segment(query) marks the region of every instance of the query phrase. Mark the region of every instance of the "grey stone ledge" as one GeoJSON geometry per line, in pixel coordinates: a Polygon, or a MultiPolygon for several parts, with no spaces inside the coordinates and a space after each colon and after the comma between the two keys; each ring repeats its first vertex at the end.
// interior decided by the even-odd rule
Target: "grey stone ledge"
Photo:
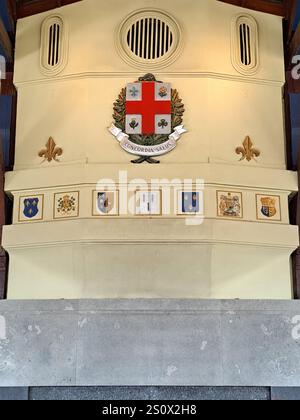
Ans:
{"type": "Polygon", "coordinates": [[[300,339],[292,333],[295,328],[294,317],[300,314],[300,301],[213,300],[155,299],[103,300],[0,301],[0,328],[0,387],[53,386],[228,386],[295,387],[300,386],[300,339]]]}

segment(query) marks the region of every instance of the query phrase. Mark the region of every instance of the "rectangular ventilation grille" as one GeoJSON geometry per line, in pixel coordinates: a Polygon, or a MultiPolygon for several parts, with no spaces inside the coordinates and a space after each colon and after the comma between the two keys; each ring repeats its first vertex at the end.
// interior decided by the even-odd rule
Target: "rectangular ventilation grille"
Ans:
{"type": "Polygon", "coordinates": [[[244,23],[240,25],[240,46],[241,62],[246,66],[247,66],[251,65],[252,61],[251,52],[251,40],[250,27],[246,24],[244,23]]]}
{"type": "Polygon", "coordinates": [[[59,63],[60,45],[60,25],[56,24],[54,24],[50,26],[49,31],[49,35],[48,56],[48,65],[53,67],[57,65],[59,63]]]}

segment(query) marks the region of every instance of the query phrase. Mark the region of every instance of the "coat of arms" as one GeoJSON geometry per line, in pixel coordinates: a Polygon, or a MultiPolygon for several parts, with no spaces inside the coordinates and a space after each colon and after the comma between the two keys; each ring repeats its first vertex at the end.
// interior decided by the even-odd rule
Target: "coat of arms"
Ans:
{"type": "Polygon", "coordinates": [[[241,206],[241,201],[240,194],[236,193],[237,194],[227,193],[218,193],[218,197],[219,203],[218,202],[219,212],[219,216],[224,217],[236,217],[238,218],[242,217],[241,212],[242,211],[241,206]]]}
{"type": "Polygon", "coordinates": [[[182,117],[185,110],[182,101],[179,97],[177,90],[172,89],[170,84],[157,81],[155,77],[151,74],[147,74],[136,82],[127,84],[127,87],[122,90],[117,100],[114,104],[114,124],[108,129],[117,139],[124,150],[132,154],[141,156],[132,163],[140,163],[144,162],[153,163],[160,163],[152,157],[165,154],[175,148],[181,135],[186,132],[182,124],[182,117]]]}
{"type": "Polygon", "coordinates": [[[277,212],[276,209],[276,202],[275,198],[269,197],[264,197],[262,198],[261,199],[262,206],[261,210],[262,214],[267,217],[270,218],[275,216],[277,212]]]}
{"type": "Polygon", "coordinates": [[[97,195],[97,208],[100,213],[105,214],[109,214],[113,209],[115,204],[114,201],[114,193],[112,192],[98,192],[97,195]]]}
{"type": "Polygon", "coordinates": [[[57,212],[63,215],[67,215],[75,211],[76,209],[76,200],[74,196],[70,196],[67,194],[58,199],[57,212]]]}
{"type": "Polygon", "coordinates": [[[199,192],[182,192],[182,213],[199,213],[200,207],[200,196],[199,192]]]}
{"type": "Polygon", "coordinates": [[[38,214],[39,210],[38,206],[39,202],[39,198],[26,198],[24,201],[24,206],[23,213],[25,217],[31,219],[35,217],[38,214]]]}

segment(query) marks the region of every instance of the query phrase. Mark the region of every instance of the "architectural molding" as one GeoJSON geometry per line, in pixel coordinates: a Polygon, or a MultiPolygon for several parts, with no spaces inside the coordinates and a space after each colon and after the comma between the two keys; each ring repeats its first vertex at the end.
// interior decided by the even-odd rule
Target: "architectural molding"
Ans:
{"type": "MultiPolygon", "coordinates": [[[[53,77],[23,81],[14,80],[15,86],[18,88],[26,87],[35,85],[39,85],[68,81],[87,79],[110,78],[137,78],[141,76],[141,72],[134,71],[136,72],[113,72],[109,73],[103,72],[87,72],[75,74],[63,75],[53,77]]],[[[181,78],[189,77],[190,78],[205,78],[218,79],[228,81],[243,82],[252,84],[273,86],[281,88],[285,85],[285,80],[276,80],[258,79],[258,78],[235,75],[224,74],[211,72],[168,72],[158,71],[159,77],[164,78],[176,77],[181,78]]]]}
{"type": "Polygon", "coordinates": [[[151,226],[145,222],[145,218],[128,219],[124,218],[108,218],[102,219],[90,219],[64,220],[58,222],[30,223],[13,225],[4,227],[3,244],[4,248],[9,251],[13,249],[46,247],[51,246],[69,246],[77,244],[83,246],[89,244],[146,244],[156,246],[160,244],[186,244],[203,245],[207,244],[216,245],[237,245],[286,249],[287,253],[295,250],[299,243],[298,230],[297,226],[265,223],[260,224],[259,236],[253,229],[253,222],[218,219],[205,219],[203,223],[187,228],[183,218],[151,218],[151,226]]]}
{"type": "Polygon", "coordinates": [[[251,179],[251,188],[269,190],[288,192],[296,192],[298,188],[297,172],[278,169],[258,167],[216,163],[182,164],[160,164],[159,167],[147,166],[135,166],[131,164],[119,164],[117,167],[113,164],[86,164],[64,165],[55,163],[53,167],[33,168],[15,171],[6,173],[6,177],[5,188],[6,192],[51,188],[55,186],[60,186],[73,185],[80,186],[96,184],[101,179],[108,178],[114,180],[118,183],[119,177],[119,171],[126,171],[128,180],[144,177],[146,179],[159,179],[166,178],[170,180],[177,179],[183,180],[187,178],[195,180],[201,178],[207,185],[229,185],[237,187],[249,187],[249,179],[251,179]]]}

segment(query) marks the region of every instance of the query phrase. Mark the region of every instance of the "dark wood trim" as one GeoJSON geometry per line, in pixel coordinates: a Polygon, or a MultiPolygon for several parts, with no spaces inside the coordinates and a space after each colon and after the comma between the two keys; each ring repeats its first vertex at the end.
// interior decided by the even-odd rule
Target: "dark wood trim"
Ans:
{"type": "Polygon", "coordinates": [[[2,142],[1,140],[0,159],[0,299],[4,299],[6,291],[7,275],[7,258],[6,254],[4,250],[1,246],[2,240],[2,229],[5,224],[6,220],[5,215],[5,204],[4,181],[4,163],[2,147],[2,142]]]}
{"type": "Polygon", "coordinates": [[[288,87],[289,94],[290,93],[299,94],[300,92],[300,79],[297,80],[292,78],[291,72],[290,70],[286,72],[286,80],[288,87]]]}
{"type": "Polygon", "coordinates": [[[286,141],[286,158],[287,162],[286,162],[288,171],[289,170],[296,170],[296,169],[293,164],[292,153],[292,131],[291,120],[290,99],[288,87],[288,86],[287,82],[284,87],[284,94],[283,92],[284,97],[285,119],[286,141]]]}
{"type": "Polygon", "coordinates": [[[297,4],[298,0],[285,0],[284,3],[285,3],[286,15],[285,17],[287,22],[288,22],[287,35],[287,41],[288,43],[291,39],[293,32],[293,24],[295,20],[297,8],[297,4]]]}
{"type": "Polygon", "coordinates": [[[44,12],[50,10],[68,5],[83,0],[42,0],[44,1],[38,0],[19,0],[17,3],[17,17],[18,19],[44,12]]]}
{"type": "Polygon", "coordinates": [[[6,7],[8,14],[9,19],[11,28],[12,28],[12,30],[15,34],[15,29],[17,17],[16,12],[16,1],[14,0],[6,0],[6,7]]]}
{"type": "Polygon", "coordinates": [[[10,134],[10,138],[9,159],[9,166],[5,168],[7,172],[8,171],[12,171],[14,166],[15,154],[15,147],[16,129],[17,109],[17,92],[15,89],[14,92],[12,96],[11,113],[10,134]]]}
{"type": "Polygon", "coordinates": [[[293,286],[294,292],[294,299],[300,299],[300,248],[298,248],[294,253],[292,257],[293,273],[294,282],[293,286]]]}
{"type": "Polygon", "coordinates": [[[5,299],[6,295],[7,279],[7,256],[5,252],[1,246],[0,248],[0,300],[5,299]]]}
{"type": "Polygon", "coordinates": [[[291,39],[289,43],[288,51],[289,57],[289,61],[290,65],[291,65],[293,57],[298,54],[299,56],[300,38],[300,22],[297,27],[295,32],[293,34],[291,39]]]}
{"type": "MultiPolygon", "coordinates": [[[[296,299],[300,299],[300,246],[294,253],[292,257],[293,268],[294,282],[294,295],[296,299]]],[[[300,193],[299,191],[296,198],[297,207],[296,210],[296,223],[300,229],[300,193]]],[[[297,163],[298,173],[298,180],[299,190],[300,192],[300,149],[299,147],[298,154],[298,159],[297,163]]],[[[300,237],[300,231],[299,229],[299,239],[300,237]]]]}
{"type": "Polygon", "coordinates": [[[6,72],[6,78],[0,80],[0,95],[13,95],[15,91],[15,88],[13,84],[13,73],[11,72],[6,72]]]}
{"type": "Polygon", "coordinates": [[[0,44],[6,56],[6,59],[10,62],[14,61],[13,60],[13,47],[11,39],[7,31],[1,18],[0,16],[0,44]]]}

